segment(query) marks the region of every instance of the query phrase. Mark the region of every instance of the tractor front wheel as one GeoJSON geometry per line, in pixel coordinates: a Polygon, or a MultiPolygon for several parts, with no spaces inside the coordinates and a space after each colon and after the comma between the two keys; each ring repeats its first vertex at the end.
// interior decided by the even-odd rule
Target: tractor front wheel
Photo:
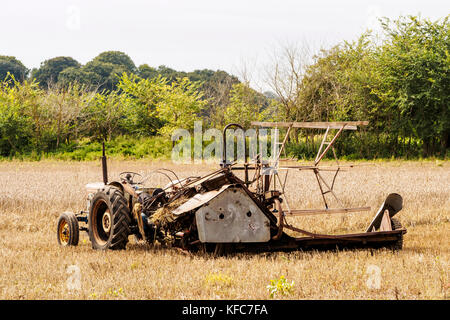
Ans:
{"type": "Polygon", "coordinates": [[[77,218],[73,212],[64,212],[59,216],[57,223],[57,240],[60,246],[74,246],[78,245],[79,237],[79,227],[77,218]]]}
{"type": "Polygon", "coordinates": [[[94,196],[91,203],[88,221],[89,236],[94,249],[104,250],[109,249],[125,249],[130,233],[131,215],[125,198],[121,190],[112,186],[108,186],[97,192],[94,196]]]}

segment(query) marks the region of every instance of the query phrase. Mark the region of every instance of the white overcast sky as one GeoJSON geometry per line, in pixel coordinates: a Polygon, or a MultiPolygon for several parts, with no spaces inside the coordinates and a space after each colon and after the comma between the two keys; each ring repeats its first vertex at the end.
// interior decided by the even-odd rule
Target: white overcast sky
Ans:
{"type": "Polygon", "coordinates": [[[318,0],[314,1],[286,0],[227,0],[223,1],[207,0],[150,0],[144,1],[130,0],[126,1],[112,0],[43,0],[35,1],[15,0],[2,2],[0,6],[0,55],[14,55],[29,68],[38,67],[41,61],[58,56],[70,56],[84,64],[103,51],[118,50],[127,53],[137,65],[145,63],[155,67],[163,64],[178,70],[189,71],[206,68],[236,73],[243,61],[264,60],[266,55],[276,44],[306,42],[313,46],[329,47],[343,40],[353,40],[366,29],[376,25],[376,17],[385,16],[395,18],[401,15],[416,14],[435,20],[449,14],[450,2],[444,0],[374,1],[318,0]]]}

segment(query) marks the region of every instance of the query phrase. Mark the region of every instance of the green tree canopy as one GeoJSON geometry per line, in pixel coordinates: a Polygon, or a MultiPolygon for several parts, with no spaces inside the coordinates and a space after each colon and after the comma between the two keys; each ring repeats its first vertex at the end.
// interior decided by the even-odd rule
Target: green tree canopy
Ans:
{"type": "Polygon", "coordinates": [[[191,130],[194,128],[194,121],[198,120],[200,113],[206,104],[207,102],[202,99],[203,93],[199,90],[200,86],[198,82],[192,82],[186,77],[177,79],[165,87],[165,93],[164,98],[157,106],[158,117],[163,121],[164,125],[159,131],[162,134],[171,134],[176,129],[181,128],[191,130]]]}
{"type": "Polygon", "coordinates": [[[199,114],[206,103],[202,98],[202,94],[199,88],[199,83],[192,82],[187,78],[179,78],[170,83],[167,79],[160,76],[150,79],[141,79],[134,76],[130,77],[124,73],[118,86],[125,96],[129,107],[127,113],[127,121],[130,127],[130,131],[142,135],[149,135],[157,133],[166,134],[171,134],[175,128],[193,129],[195,119],[198,119],[199,114]]]}
{"type": "Polygon", "coordinates": [[[276,100],[269,100],[262,94],[251,88],[246,83],[237,83],[232,86],[230,94],[230,102],[225,111],[224,117],[226,123],[236,123],[240,124],[245,128],[250,128],[250,121],[264,121],[273,116],[273,113],[277,104],[276,100]]]}
{"type": "Polygon", "coordinates": [[[40,68],[33,71],[32,76],[37,82],[39,82],[40,86],[44,88],[48,88],[49,86],[58,82],[59,76],[60,73],[67,68],[72,67],[80,68],[80,64],[74,59],[69,57],[60,56],[62,57],[56,57],[42,62],[40,68]]]}
{"type": "Polygon", "coordinates": [[[156,68],[151,67],[147,64],[143,64],[138,67],[138,71],[137,74],[140,78],[145,79],[150,79],[154,78],[158,76],[158,72],[156,68]]]}
{"type": "MultiPolygon", "coordinates": [[[[388,19],[381,20],[383,31],[377,41],[371,33],[364,34],[356,41],[342,43],[328,50],[322,50],[315,58],[314,63],[307,68],[300,86],[296,111],[300,118],[309,121],[369,120],[368,132],[374,136],[377,143],[382,142],[391,149],[390,154],[396,155],[400,150],[399,145],[406,146],[406,140],[419,143],[423,148],[423,155],[427,156],[440,152],[443,156],[449,146],[450,122],[449,100],[450,84],[450,38],[449,17],[436,21],[409,16],[392,21],[388,19]]],[[[363,148],[374,142],[367,141],[359,145],[363,148]]]]}
{"type": "Polygon", "coordinates": [[[187,73],[187,77],[192,81],[201,83],[199,88],[204,94],[204,99],[208,101],[207,105],[203,109],[201,116],[204,118],[214,126],[222,126],[224,123],[224,112],[229,103],[231,89],[234,84],[240,83],[237,77],[231,75],[224,71],[220,70],[215,71],[207,69],[197,70],[187,73]]]}
{"type": "Polygon", "coordinates": [[[84,68],[73,67],[69,67],[62,71],[59,75],[58,82],[65,87],[70,86],[70,84],[76,83],[83,84],[92,89],[97,89],[98,85],[102,83],[102,76],[93,71],[88,71],[84,68]]]}
{"type": "Polygon", "coordinates": [[[220,70],[213,71],[209,69],[195,70],[191,72],[184,72],[175,70],[166,66],[162,65],[157,68],[153,68],[146,64],[144,64],[138,67],[138,75],[144,79],[152,79],[160,76],[166,79],[169,84],[183,78],[187,77],[190,81],[199,83],[198,89],[203,92],[203,100],[207,101],[200,114],[201,116],[213,125],[222,125],[224,121],[224,111],[229,102],[230,92],[233,84],[241,83],[236,76],[231,75],[224,71],[220,70]]]}
{"type": "Polygon", "coordinates": [[[382,20],[382,26],[386,39],[380,49],[378,60],[379,81],[376,93],[390,114],[395,115],[395,125],[401,136],[412,136],[423,141],[423,153],[428,156],[440,150],[443,155],[449,146],[450,124],[450,31],[449,16],[433,22],[428,19],[421,19],[410,15],[394,21],[387,19],[382,20]]]}
{"type": "Polygon", "coordinates": [[[21,153],[29,144],[29,142],[32,138],[32,132],[31,128],[32,120],[27,113],[28,100],[34,100],[32,97],[33,88],[27,85],[23,86],[16,80],[14,80],[15,85],[13,86],[8,82],[4,82],[0,83],[0,154],[3,156],[8,156],[21,153]]]}
{"type": "Polygon", "coordinates": [[[122,52],[118,51],[108,51],[101,53],[92,60],[92,62],[99,62],[113,65],[122,67],[127,73],[136,73],[137,71],[136,67],[134,63],[130,57],[126,54],[122,52]]]}
{"type": "MultiPolygon", "coordinates": [[[[108,51],[100,54],[85,65],[82,69],[82,73],[78,74],[79,80],[80,82],[87,83],[93,86],[97,87],[101,90],[107,90],[111,91],[115,90],[119,81],[120,77],[123,73],[132,74],[137,72],[137,70],[134,63],[129,56],[122,52],[116,51],[108,51]]],[[[72,77],[76,75],[72,73],[72,77]]]]}
{"type": "Polygon", "coordinates": [[[25,80],[27,76],[29,71],[19,60],[12,56],[0,56],[0,81],[2,81],[7,77],[8,73],[9,73],[14,76],[15,79],[21,81],[25,80]]]}

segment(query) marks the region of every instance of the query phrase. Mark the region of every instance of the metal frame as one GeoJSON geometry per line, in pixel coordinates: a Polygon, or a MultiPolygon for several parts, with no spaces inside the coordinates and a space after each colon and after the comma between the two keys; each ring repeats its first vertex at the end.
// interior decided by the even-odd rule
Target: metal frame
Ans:
{"type": "MultiPolygon", "coordinates": [[[[252,125],[262,127],[283,127],[288,128],[276,158],[272,166],[275,166],[274,175],[278,177],[278,170],[287,170],[285,179],[286,180],[289,169],[307,170],[311,170],[315,175],[326,210],[330,209],[325,195],[329,193],[331,194],[341,207],[340,209],[346,212],[355,212],[355,210],[360,208],[344,208],[340,200],[334,191],[334,187],[338,173],[343,170],[339,162],[334,148],[334,144],[344,130],[356,130],[358,126],[363,126],[368,125],[368,121],[349,121],[347,122],[251,122],[252,125]],[[309,166],[279,166],[279,159],[287,141],[291,128],[304,128],[308,129],[312,128],[317,129],[326,129],[316,156],[313,165],[309,166]],[[319,165],[321,161],[331,148],[337,166],[333,168],[329,167],[323,168],[319,165]],[[334,171],[335,173],[332,180],[331,185],[326,182],[320,171],[334,171]],[[327,141],[328,136],[331,134],[330,130],[338,130],[332,137],[330,141],[327,141]],[[326,144],[325,150],[323,149],[326,144]]],[[[280,183],[284,192],[285,183],[281,184],[281,180],[280,183]]],[[[318,210],[317,213],[323,213],[322,210],[318,210]]],[[[291,212],[290,208],[288,211],[291,212]]]]}
{"type": "MultiPolygon", "coordinates": [[[[286,203],[287,209],[286,211],[281,208],[281,203],[276,204],[279,216],[278,219],[279,230],[281,230],[273,239],[279,239],[283,228],[285,228],[314,237],[329,237],[326,235],[321,235],[302,230],[289,225],[286,220],[286,216],[296,216],[317,215],[343,213],[368,212],[372,209],[369,207],[358,207],[348,208],[344,207],[334,190],[336,179],[340,171],[343,171],[337,157],[334,145],[344,130],[357,130],[358,126],[363,126],[368,125],[368,121],[349,121],[345,122],[251,122],[251,125],[259,127],[268,127],[275,128],[282,127],[287,128],[285,136],[282,143],[276,143],[281,146],[274,161],[270,164],[273,168],[269,181],[273,181],[273,188],[277,191],[276,180],[280,182],[281,194],[285,194],[285,186],[289,170],[293,169],[302,170],[311,170],[315,176],[325,208],[326,209],[291,209],[286,197],[283,199],[286,203]],[[303,165],[279,166],[280,156],[285,147],[289,134],[292,128],[319,129],[326,129],[315,158],[313,164],[308,166],[303,165]],[[324,167],[320,166],[321,161],[331,148],[336,163],[336,167],[324,167]],[[319,171],[330,171],[334,172],[332,181],[328,184],[319,171]],[[331,209],[326,197],[327,194],[331,194],[340,207],[331,209]],[[278,174],[279,170],[286,170],[284,182],[282,182],[278,174]],[[333,134],[331,130],[337,130],[333,134]]],[[[350,165],[349,168],[355,165],[350,165]]]]}

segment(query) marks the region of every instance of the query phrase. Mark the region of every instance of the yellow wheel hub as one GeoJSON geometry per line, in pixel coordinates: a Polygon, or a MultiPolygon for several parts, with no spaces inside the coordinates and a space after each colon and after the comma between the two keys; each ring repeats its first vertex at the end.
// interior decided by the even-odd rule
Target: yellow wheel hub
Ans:
{"type": "Polygon", "coordinates": [[[59,227],[58,233],[60,240],[63,245],[67,245],[69,241],[70,235],[70,231],[69,226],[66,220],[62,221],[59,227]]]}
{"type": "Polygon", "coordinates": [[[110,210],[106,210],[102,217],[102,226],[105,232],[105,233],[109,233],[111,229],[111,215],[109,211],[110,210]]]}

